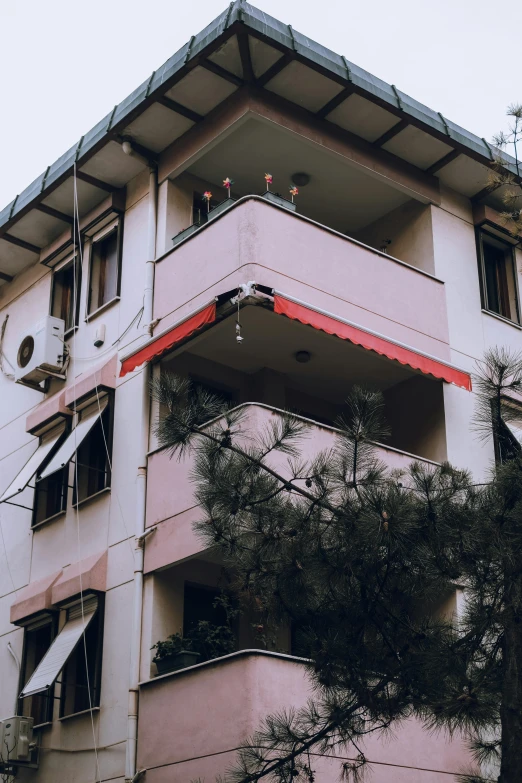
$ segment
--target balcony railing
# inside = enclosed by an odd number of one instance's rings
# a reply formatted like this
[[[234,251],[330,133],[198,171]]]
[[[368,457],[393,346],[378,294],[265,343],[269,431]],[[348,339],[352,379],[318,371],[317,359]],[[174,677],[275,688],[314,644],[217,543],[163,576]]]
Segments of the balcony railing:
[[[238,282],[250,280],[279,290],[337,316],[441,359],[449,360],[448,331],[444,283],[429,274],[307,218],[255,196],[249,196],[238,200],[229,208],[191,234],[156,262],[154,318],[161,319],[164,329],[213,296],[238,287]]]
[[[246,650],[141,683],[140,690],[140,715],[138,741],[138,768],[147,770],[147,783],[181,783],[198,778],[212,781],[234,762],[238,748],[259,728],[264,717],[285,708],[301,707],[311,695],[306,669],[302,659],[258,650]],[[463,745],[459,740],[447,741],[444,736],[425,733],[417,721],[409,720],[396,729],[393,740],[381,741],[376,737],[370,737],[363,749],[373,768],[375,783],[445,783],[469,761]],[[322,783],[334,783],[339,780],[342,761],[359,755],[355,749],[347,747],[328,759],[313,754],[312,761]]]
[[[190,478],[193,466],[193,457],[189,454],[179,461],[177,457],[171,458],[165,451],[154,451],[149,455],[147,489],[147,527],[170,520],[169,524],[161,524],[147,545],[145,557],[145,571],[151,571],[177,561],[201,551],[202,546],[192,530],[192,521],[199,515],[194,498],[194,487]],[[279,409],[259,403],[245,403],[237,407],[245,409],[239,437],[247,443],[251,433],[262,432],[274,417],[280,417],[283,412]],[[319,451],[331,449],[334,444],[338,429],[298,416],[310,425],[309,436],[301,440],[300,447],[303,460],[313,458]],[[437,464],[400,450],[376,443],[376,456],[392,469],[405,470],[411,462],[417,460],[430,464]],[[284,472],[287,459],[285,455],[276,455],[277,465]]]

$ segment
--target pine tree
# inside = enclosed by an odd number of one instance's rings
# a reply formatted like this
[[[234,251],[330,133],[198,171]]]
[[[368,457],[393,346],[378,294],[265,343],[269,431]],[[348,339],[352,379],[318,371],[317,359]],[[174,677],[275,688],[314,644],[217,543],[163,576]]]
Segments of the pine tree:
[[[522,557],[522,450],[509,425],[517,410],[505,400],[522,392],[522,358],[498,350],[489,352],[479,367],[476,383],[479,406],[476,425],[480,437],[495,437],[498,457],[488,482],[476,485],[469,474],[446,463],[438,466],[415,462],[401,475],[378,460],[374,444],[386,437],[382,395],[356,387],[349,394],[333,448],[307,461],[300,454],[309,425],[289,413],[273,421],[265,431],[245,437],[244,410],[228,410],[218,398],[173,375],[162,375],[152,388],[164,411],[157,425],[158,442],[173,455],[195,454],[194,483],[202,518],[195,526],[205,545],[218,548],[242,602],[262,613],[267,627],[292,624],[314,686],[314,698],[303,708],[269,716],[239,754],[235,767],[227,773],[226,783],[248,783],[262,779],[286,783],[296,778],[314,780],[309,751],[327,754],[343,745],[354,759],[341,770],[346,780],[359,781],[367,767],[362,744],[367,734],[388,731],[413,715],[427,728],[464,733],[479,765],[461,780],[486,781],[479,764],[494,760],[500,771],[498,783],[522,782]],[[440,600],[452,594],[456,585],[465,586],[466,609],[458,620],[440,615]]]
[[[504,207],[501,217],[506,228],[516,237],[522,236],[522,163],[520,157],[520,145],[522,141],[522,104],[511,104],[507,109],[506,115],[511,119],[508,131],[502,131],[493,137],[493,142],[497,148],[494,154],[495,165],[489,177],[488,185],[491,191],[500,189],[500,197]],[[511,163],[505,154],[506,149],[513,153],[514,165],[508,165]]]

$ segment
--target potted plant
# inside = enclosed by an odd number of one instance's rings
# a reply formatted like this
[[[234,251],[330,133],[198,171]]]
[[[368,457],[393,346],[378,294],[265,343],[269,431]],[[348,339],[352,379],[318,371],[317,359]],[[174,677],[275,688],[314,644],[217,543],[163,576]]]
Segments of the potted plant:
[[[262,195],[263,198],[289,210],[295,212],[297,208],[293,199],[295,194],[297,196],[297,188],[291,188],[290,191],[292,199],[291,201],[283,197],[281,194],[270,191],[269,187],[273,182],[272,174],[265,174],[266,190]]]
[[[235,183],[230,177],[226,177],[223,181],[223,186],[227,191],[227,197],[222,201],[210,210],[208,214],[208,219],[209,221],[216,217],[220,214],[228,209],[235,203],[236,199],[231,197],[231,186]]]
[[[215,597],[213,608],[220,608],[223,613],[223,624],[214,624],[208,621],[201,620],[184,635],[180,632],[171,635],[164,641],[157,642],[151,649],[157,650],[153,660],[156,664],[159,674],[175,671],[204,662],[227,655],[237,650],[237,633],[233,626],[240,613],[239,608],[232,604],[230,597],[224,592]]]
[[[173,246],[175,246],[199,229],[201,225],[199,222],[196,222],[186,228],[182,230],[176,235],[172,238]]]
[[[153,660],[156,665],[160,675],[192,666],[197,663],[200,657],[200,653],[192,649],[192,642],[190,638],[183,637],[183,635],[178,632],[171,635],[164,641],[158,641],[151,649],[156,650]]]

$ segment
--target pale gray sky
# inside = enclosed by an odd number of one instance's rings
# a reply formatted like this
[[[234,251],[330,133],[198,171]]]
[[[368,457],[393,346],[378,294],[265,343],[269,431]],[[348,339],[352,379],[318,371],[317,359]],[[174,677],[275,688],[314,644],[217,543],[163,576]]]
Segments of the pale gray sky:
[[[116,2],[112,0],[89,0],[88,4],[70,0],[26,0],[22,2],[0,0],[0,209],[47,167],[196,33],[227,7],[226,0]],[[258,0],[253,4],[340,54],[471,131],[490,140],[493,133],[506,126],[505,109],[510,102],[522,100],[519,39],[522,26],[522,2],[502,6],[487,0],[343,0]]]

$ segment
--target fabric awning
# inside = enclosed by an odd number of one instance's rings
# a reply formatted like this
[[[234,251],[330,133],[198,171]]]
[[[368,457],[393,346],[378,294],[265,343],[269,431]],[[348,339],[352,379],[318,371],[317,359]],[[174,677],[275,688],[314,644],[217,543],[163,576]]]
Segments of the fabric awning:
[[[21,699],[47,690],[52,686],[79,642],[84,632],[96,614],[98,603],[97,597],[90,597],[83,602],[83,611],[81,603],[69,610],[67,622],[56,637],[31,676],[20,694]]]
[[[45,440],[36,450],[22,469],[4,492],[0,499],[0,503],[5,501],[23,491],[27,486],[45,460],[57,444],[64,432],[64,427],[59,432]]]
[[[120,377],[124,376],[146,362],[150,361],[172,347],[177,343],[181,341],[203,326],[214,322],[216,318],[216,303],[213,302],[196,313],[190,316],[174,326],[166,332],[123,361],[120,373]]]
[[[470,375],[439,360],[427,356],[414,350],[357,326],[323,313],[303,304],[275,292],[274,299],[274,312],[343,339],[396,361],[446,382],[454,384],[471,392],[472,386]]]
[[[77,425],[60,447],[44,469],[36,478],[39,480],[46,478],[64,467],[72,458],[75,452],[100,418],[108,404],[108,399],[105,398],[90,412],[86,415],[81,417]]]

